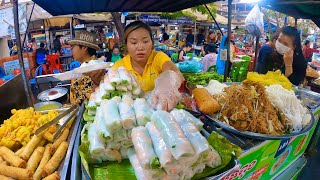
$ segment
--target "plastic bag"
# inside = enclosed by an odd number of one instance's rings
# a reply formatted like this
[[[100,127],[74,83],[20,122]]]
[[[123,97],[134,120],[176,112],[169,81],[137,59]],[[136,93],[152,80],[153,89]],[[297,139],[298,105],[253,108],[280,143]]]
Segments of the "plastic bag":
[[[187,61],[178,63],[177,65],[181,72],[184,73],[192,73],[201,72],[203,67],[202,63],[195,60],[190,60],[192,61]]]
[[[256,4],[246,17],[245,22],[248,32],[252,35],[257,37],[263,34],[264,30],[264,26],[263,15],[260,10],[258,5]]]

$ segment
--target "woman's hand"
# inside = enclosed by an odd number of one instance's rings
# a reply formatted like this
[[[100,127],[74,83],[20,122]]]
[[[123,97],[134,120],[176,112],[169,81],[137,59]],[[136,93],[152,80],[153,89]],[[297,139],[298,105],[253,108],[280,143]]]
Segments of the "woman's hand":
[[[286,53],[285,53],[283,57],[285,66],[291,66],[292,68],[293,58],[293,53],[294,53],[293,49],[291,50]]]
[[[181,99],[181,94],[178,90],[182,82],[177,73],[171,70],[167,70],[162,73],[155,81],[155,87],[151,95],[152,103],[152,107],[158,109],[169,111],[170,111],[175,108],[175,107]],[[170,81],[167,80],[170,79]]]
[[[293,49],[284,54],[283,59],[284,59],[285,69],[285,76],[288,77],[293,73],[293,67],[292,69],[293,59],[293,53],[294,53]]]
[[[103,70],[99,70],[93,71],[89,73],[84,74],[85,76],[89,76],[93,82],[94,84],[98,86],[100,83],[100,82],[106,73],[106,71],[104,68]]]

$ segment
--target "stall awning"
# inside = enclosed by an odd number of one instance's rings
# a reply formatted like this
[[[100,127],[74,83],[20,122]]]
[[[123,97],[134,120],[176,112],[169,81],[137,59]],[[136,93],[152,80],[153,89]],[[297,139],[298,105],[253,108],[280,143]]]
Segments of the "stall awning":
[[[301,0],[261,0],[259,4],[264,7],[268,9],[271,9],[276,11],[296,18],[309,19],[313,20],[320,28],[320,10],[319,12],[320,6],[320,1],[316,0],[307,0],[309,1]]]
[[[54,16],[60,15],[75,14],[85,13],[104,12],[173,12],[185,9],[199,5],[210,3],[219,0],[71,0],[32,0],[37,4],[49,13]]]

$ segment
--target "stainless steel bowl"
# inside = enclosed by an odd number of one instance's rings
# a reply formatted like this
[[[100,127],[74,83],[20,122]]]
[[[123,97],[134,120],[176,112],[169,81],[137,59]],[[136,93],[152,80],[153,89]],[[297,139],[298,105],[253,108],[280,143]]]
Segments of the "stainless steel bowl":
[[[40,107],[45,106],[43,105],[53,104],[58,106],[58,108],[61,108],[62,106],[62,104],[58,102],[52,101],[47,101],[45,102],[41,102],[34,104],[34,107],[36,111],[38,111]]]

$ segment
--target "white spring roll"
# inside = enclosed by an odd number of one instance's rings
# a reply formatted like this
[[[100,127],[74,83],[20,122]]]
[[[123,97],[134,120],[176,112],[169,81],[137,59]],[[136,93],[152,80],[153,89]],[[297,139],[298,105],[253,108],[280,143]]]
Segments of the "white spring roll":
[[[88,115],[91,116],[95,116],[96,114],[96,110],[90,109],[88,109]]]
[[[118,68],[119,75],[121,80],[121,84],[126,85],[128,85],[132,83],[131,76],[127,69],[126,68],[121,66],[121,67]]]
[[[118,105],[122,100],[121,97],[117,96],[114,97],[110,100],[113,100],[117,102]]]
[[[98,106],[97,110],[96,115],[94,119],[94,121],[97,126],[97,131],[96,133],[102,137],[107,141],[108,141],[112,139],[112,136],[107,129],[106,124],[106,122],[104,116],[102,115],[102,111],[103,111],[100,106],[99,108]]]
[[[121,146],[121,143],[119,142],[109,141],[111,142],[107,142],[106,148],[109,149],[111,149],[120,150]]]
[[[148,122],[145,127],[146,127],[149,133],[152,140],[154,149],[156,154],[158,157],[162,168],[166,171],[168,175],[176,175],[182,171],[183,167],[172,157],[171,153],[167,147],[162,137],[161,136],[160,132],[156,127],[153,122]]]
[[[162,167],[166,166],[166,164],[171,163],[172,163],[174,159],[173,158],[162,137],[161,136],[160,132],[156,127],[153,122],[148,122],[145,127],[146,127],[152,140],[152,141],[156,155],[158,156]]]
[[[104,89],[106,91],[110,93],[111,92],[115,91],[115,87],[113,86],[112,85],[109,79],[109,77],[107,73],[104,77],[104,79],[103,83],[105,84]]]
[[[195,175],[194,174],[191,167],[187,169],[186,169],[183,171],[179,173],[180,179],[183,180],[188,180],[193,179],[191,178]]]
[[[132,84],[128,84],[130,85],[126,85],[126,87],[128,91],[132,91],[133,87],[132,88]]]
[[[132,148],[129,149],[127,154],[130,162],[135,172],[136,178],[139,180],[156,180],[160,179],[163,180],[166,175],[163,170],[159,169],[152,169],[144,168],[141,164],[137,155],[134,149]]]
[[[97,127],[95,123],[93,123],[89,126],[88,131],[88,140],[90,141],[89,150],[90,154],[90,158],[93,162],[97,163],[101,163],[101,162],[106,160],[105,153],[105,145],[104,147],[105,142],[97,133]]]
[[[120,153],[122,157],[122,159],[128,159],[128,154],[127,156],[128,150],[128,148],[121,147],[120,149]]]
[[[100,87],[97,87],[95,90],[96,96],[95,101],[96,105],[100,106],[98,105],[100,105],[102,100],[102,96],[100,91]]]
[[[122,102],[125,102],[131,104],[129,105],[133,105],[134,102],[132,97],[132,93],[130,92],[128,92],[122,95]]]
[[[117,87],[116,85],[116,90],[120,91],[121,92],[127,92],[128,90],[126,86],[124,85],[118,85]]]
[[[106,160],[111,161],[116,161],[121,162],[122,158],[120,152],[118,150],[114,149],[105,149],[105,156]]]
[[[89,109],[96,109],[97,106],[95,102],[96,97],[96,93],[94,91],[90,96],[87,107]]]
[[[112,85],[113,86],[115,87],[121,83],[120,75],[119,74],[118,70],[114,68],[110,68],[108,71],[108,74],[110,82]]]
[[[141,164],[144,168],[151,168],[153,169],[160,168],[160,163],[158,158],[154,151],[152,141],[150,136],[146,128],[142,126],[138,126],[140,127],[133,128],[132,133],[132,141],[136,152],[138,157]]]
[[[206,165],[204,164],[200,164],[202,163],[198,164],[197,166],[192,167],[193,175],[200,173],[205,169]]]
[[[142,126],[144,126],[148,123],[146,122],[150,122],[151,118],[152,115],[154,111],[153,110],[146,101],[146,100],[141,98],[137,98],[134,103],[134,105],[133,105],[136,116],[137,125]]]
[[[132,135],[132,129],[128,129],[127,132],[128,139],[131,139],[132,138],[131,133]]]
[[[204,152],[209,150],[209,144],[205,137],[201,134],[194,124],[193,121],[187,119],[188,117],[182,112],[176,109],[173,109],[170,114],[174,117],[175,121],[178,123],[187,139],[189,140],[196,154],[199,155]]]
[[[106,127],[108,131],[112,134],[116,132],[118,130],[122,128],[122,126],[120,120],[121,119],[120,116],[117,102],[113,100],[103,100],[101,104],[102,114],[106,122]]]
[[[132,94],[139,97],[142,93],[142,90],[139,84],[138,83],[138,82],[134,76],[132,75],[131,74],[132,86]]]
[[[128,139],[127,136],[127,132],[126,130],[121,128],[122,129],[120,129],[113,134],[113,141],[118,142]]]
[[[154,112],[151,118],[158,130],[160,130],[162,136],[166,144],[174,158],[178,160],[183,157],[186,157],[195,155],[195,153],[190,143],[179,126],[168,112],[160,110],[159,110],[155,112]]]
[[[199,131],[202,129],[204,124],[203,123],[201,120],[195,117],[190,113],[189,112],[182,109],[179,111],[182,112],[185,116],[189,117],[188,119],[192,120]]]
[[[144,169],[141,165],[137,156],[133,148],[132,148],[128,150],[128,155],[127,153],[130,162],[134,170],[136,178],[139,180],[149,180],[148,173],[147,175]]]
[[[124,140],[120,142],[121,143],[121,147],[124,148],[129,148],[133,146],[132,140],[128,139]]]
[[[131,129],[136,126],[136,122],[135,113],[130,103],[128,102],[123,102],[119,103],[119,109],[121,120],[122,127],[125,129]]]
[[[202,160],[200,160],[208,166],[212,168],[218,167],[222,162],[221,157],[217,151],[213,148],[210,145],[210,150],[205,153],[202,156]]]

